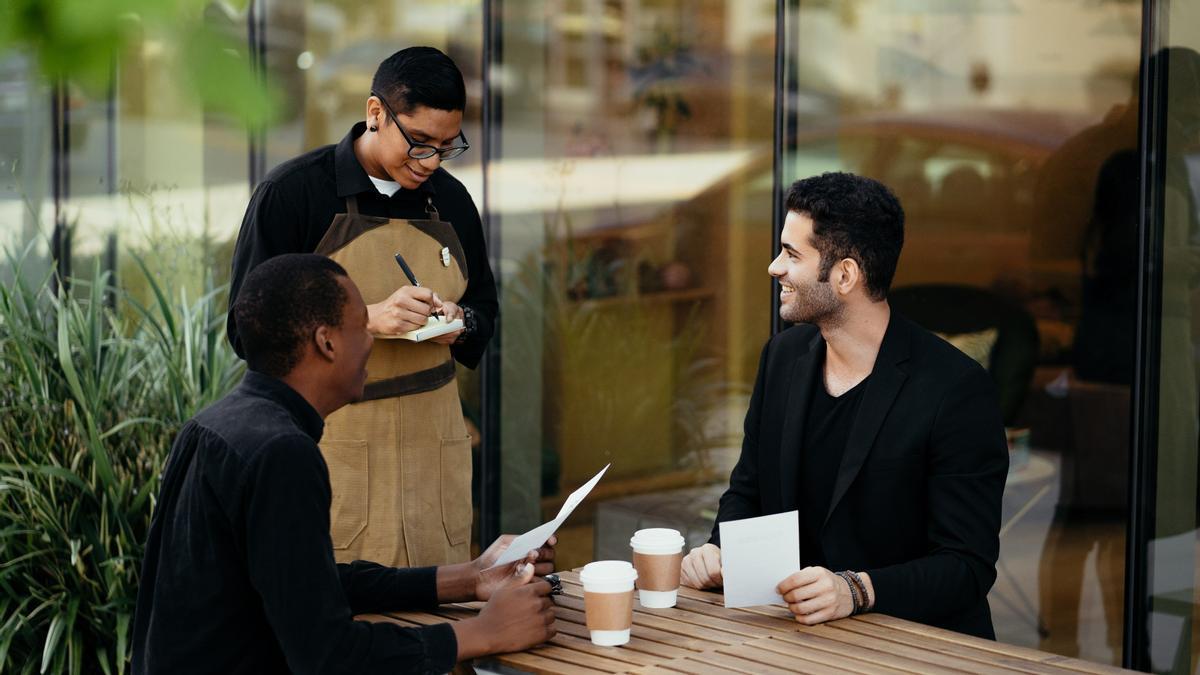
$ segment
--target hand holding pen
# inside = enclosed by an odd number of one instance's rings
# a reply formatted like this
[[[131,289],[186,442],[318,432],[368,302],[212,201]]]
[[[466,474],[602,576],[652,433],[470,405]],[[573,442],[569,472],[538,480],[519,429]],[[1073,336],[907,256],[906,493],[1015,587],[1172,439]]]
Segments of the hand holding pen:
[[[412,286],[420,288],[421,284],[408,264],[401,253],[397,252],[394,256],[395,260]],[[437,296],[435,292],[433,295],[433,309],[431,313],[432,316],[443,316],[442,305],[442,301]]]
[[[380,302],[368,305],[368,330],[373,334],[395,336],[425,326],[428,318],[435,310],[441,310],[442,302],[431,289],[422,287],[418,284],[401,286],[386,299]],[[416,278],[410,277],[410,282]]]
[[[464,313],[458,305],[452,302],[444,302],[434,294],[434,305],[433,314],[447,321],[464,318]],[[420,288],[420,283],[401,253],[397,252],[393,257],[413,287]],[[462,336],[464,329],[460,329],[456,331],[431,338],[433,342],[446,345],[452,345]]]

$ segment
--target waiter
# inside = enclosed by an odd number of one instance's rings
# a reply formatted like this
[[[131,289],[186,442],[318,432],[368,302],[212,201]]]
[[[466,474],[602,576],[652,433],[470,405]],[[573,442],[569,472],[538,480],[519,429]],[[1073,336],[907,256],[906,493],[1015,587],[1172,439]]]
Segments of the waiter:
[[[461,155],[470,146],[461,129],[466,96],[462,74],[450,58],[432,47],[412,47],[393,54],[377,68],[365,107],[366,120],[355,124],[339,144],[319,148],[276,166],[256,188],[246,212],[233,254],[231,301],[250,270],[268,258],[285,253],[312,252],[328,256],[346,268],[368,304],[369,328],[378,338],[368,364],[368,379],[363,399],[329,416],[320,446],[329,467],[332,488],[331,533],[337,561],[370,560],[393,566],[428,566],[468,561],[471,524],[471,452],[455,379],[455,361],[474,369],[492,335],[498,307],[494,278],[489,267],[479,214],[464,186],[441,167],[441,162]],[[464,329],[419,343],[393,337],[425,324],[433,313],[464,320]],[[229,314],[228,333],[236,352],[243,355],[233,314]]]

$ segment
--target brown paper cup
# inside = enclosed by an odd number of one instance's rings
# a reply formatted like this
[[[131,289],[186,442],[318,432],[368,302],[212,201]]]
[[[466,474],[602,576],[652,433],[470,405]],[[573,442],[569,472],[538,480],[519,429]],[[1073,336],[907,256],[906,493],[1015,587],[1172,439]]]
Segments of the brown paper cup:
[[[596,631],[623,631],[631,628],[633,603],[633,590],[622,593],[584,593],[586,620],[586,624],[589,630]]]
[[[604,646],[617,646],[629,642],[631,632],[634,586],[637,573],[630,563],[622,561],[601,561],[591,563],[585,567],[580,576],[584,592],[586,624],[593,644]]]
[[[633,557],[633,564],[638,573],[636,585],[639,590],[646,590],[659,592],[676,591],[679,586],[682,560],[683,556],[682,552],[666,555],[659,555],[645,554],[634,552]]]
[[[684,539],[677,530],[666,528],[650,528],[637,531],[630,541],[633,552],[633,562],[638,574],[637,584],[640,606],[647,608],[668,608],[676,606],[683,552]]]

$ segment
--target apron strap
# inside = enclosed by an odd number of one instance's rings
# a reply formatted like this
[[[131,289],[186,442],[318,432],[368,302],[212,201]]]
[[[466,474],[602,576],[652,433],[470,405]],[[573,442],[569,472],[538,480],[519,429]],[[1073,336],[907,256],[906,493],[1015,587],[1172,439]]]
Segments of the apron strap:
[[[431,195],[426,196],[426,212],[430,217],[431,220],[440,221],[440,216],[438,211],[433,204],[433,199]]]
[[[357,198],[356,195],[351,195],[347,197],[346,202],[347,213],[350,215],[358,215],[359,211],[358,210]]]
[[[437,366],[421,371],[366,384],[361,401],[366,401],[407,396],[432,391],[440,388],[453,381],[455,377],[455,366],[452,358]]]

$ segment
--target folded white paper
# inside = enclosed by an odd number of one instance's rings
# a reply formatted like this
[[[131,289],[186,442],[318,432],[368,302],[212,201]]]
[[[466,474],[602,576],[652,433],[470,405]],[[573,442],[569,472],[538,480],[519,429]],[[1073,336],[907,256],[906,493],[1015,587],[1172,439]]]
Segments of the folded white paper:
[[[611,465],[610,463],[585,484],[570,494],[554,519],[531,530],[517,537],[501,555],[492,567],[504,565],[522,559],[532,551],[541,547],[556,531],[572,512],[592,490]]]
[[[775,604],[786,604],[776,590],[777,585],[787,577],[800,569],[798,510],[785,513],[720,523],[721,557],[725,607],[731,608]]]

